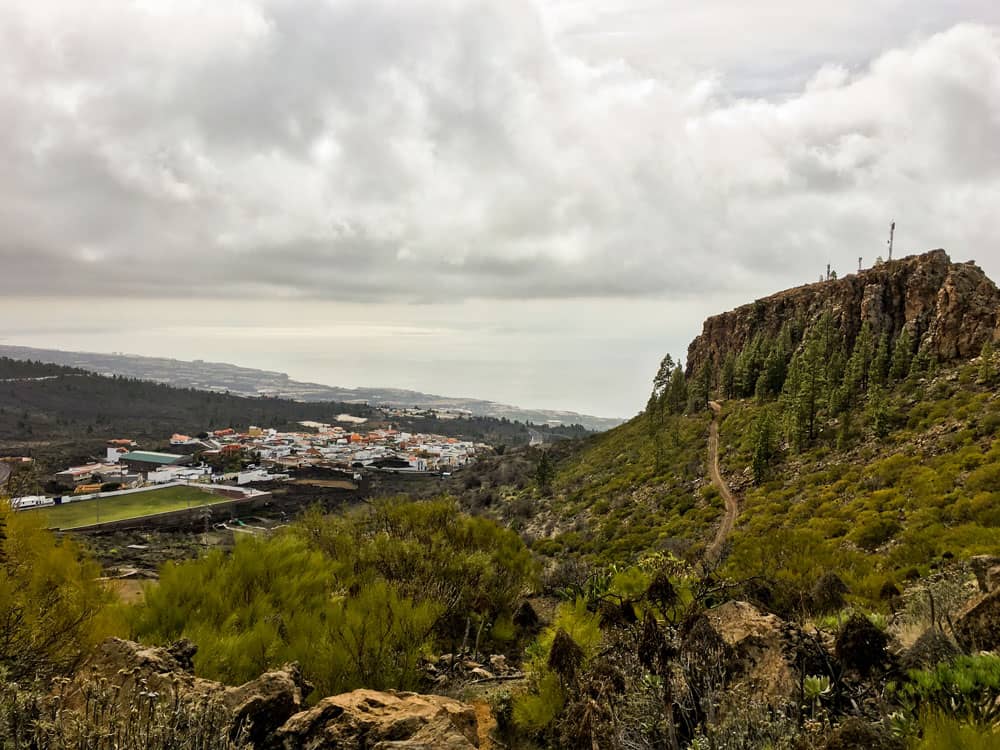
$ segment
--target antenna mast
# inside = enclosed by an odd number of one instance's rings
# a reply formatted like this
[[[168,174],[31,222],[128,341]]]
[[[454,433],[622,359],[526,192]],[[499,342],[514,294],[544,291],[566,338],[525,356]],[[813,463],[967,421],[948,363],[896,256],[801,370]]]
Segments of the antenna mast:
[[[890,226],[890,236],[888,242],[888,260],[892,260],[893,243],[894,239],[895,222],[893,221]]]

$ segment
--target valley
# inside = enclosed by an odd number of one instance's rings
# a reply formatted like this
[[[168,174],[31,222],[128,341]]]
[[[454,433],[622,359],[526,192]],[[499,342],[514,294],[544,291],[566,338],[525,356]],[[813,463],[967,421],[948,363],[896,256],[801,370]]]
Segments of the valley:
[[[357,738],[352,711],[361,694],[390,713],[411,710],[393,703],[391,688],[446,695],[469,723],[457,733],[429,715],[412,726],[412,742],[431,736],[463,750],[479,742],[505,747],[704,748],[729,736],[746,748],[944,747],[925,744],[937,735],[972,742],[991,735],[995,720],[953,710],[955,698],[979,709],[1000,698],[1000,619],[1000,355],[1000,291],[973,266],[953,263],[936,251],[776,295],[708,320],[683,363],[665,356],[645,411],[617,428],[576,437],[538,426],[518,426],[511,441],[475,444],[475,456],[433,474],[336,461],[345,445],[393,436],[392,445],[407,447],[401,414],[368,405],[314,404],[187,391],[10,361],[6,387],[21,398],[14,416],[48,438],[59,430],[42,407],[67,389],[101,386],[197,403],[203,425],[206,413],[305,421],[311,432],[225,428],[190,440],[208,453],[228,445],[263,456],[289,438],[288,477],[262,476],[249,483],[267,499],[243,511],[193,515],[167,527],[152,524],[65,534],[60,545],[103,569],[105,584],[69,583],[98,603],[79,642],[115,634],[164,649],[157,657],[180,686],[191,676],[254,691],[285,663],[297,662],[277,716],[260,714],[258,745],[310,741],[317,730]],[[32,510],[6,514],[6,525],[45,541]],[[112,645],[114,669],[134,667],[138,645]],[[490,428],[491,421],[462,418],[436,422],[450,430]],[[182,412],[165,408],[156,419],[170,425]],[[303,679],[319,690],[315,703],[298,687]],[[168,654],[197,646],[188,663]],[[348,427],[322,420],[351,412]],[[108,597],[126,602],[112,618]],[[441,435],[442,446],[463,445]]]

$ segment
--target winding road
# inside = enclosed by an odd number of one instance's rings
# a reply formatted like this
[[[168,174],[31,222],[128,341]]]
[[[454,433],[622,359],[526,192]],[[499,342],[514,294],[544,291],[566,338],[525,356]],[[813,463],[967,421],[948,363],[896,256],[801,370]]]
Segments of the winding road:
[[[710,401],[709,405],[714,415],[710,426],[708,446],[709,456],[709,471],[711,482],[723,498],[725,503],[725,513],[720,526],[713,541],[706,551],[706,558],[711,563],[717,563],[720,559],[725,542],[734,527],[739,511],[739,506],[730,489],[722,477],[719,467],[719,418],[721,411],[721,406],[718,402]]]

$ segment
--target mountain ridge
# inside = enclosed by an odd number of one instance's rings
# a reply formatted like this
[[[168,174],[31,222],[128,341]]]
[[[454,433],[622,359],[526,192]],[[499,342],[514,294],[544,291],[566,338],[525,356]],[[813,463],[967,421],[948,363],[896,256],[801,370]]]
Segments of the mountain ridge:
[[[406,389],[365,387],[348,388],[294,380],[285,373],[224,363],[122,354],[79,352],[8,345],[0,345],[0,355],[15,359],[28,359],[75,367],[100,374],[117,375],[154,381],[184,388],[212,391],[227,391],[236,395],[255,396],[270,396],[308,402],[322,402],[331,401],[369,404],[374,406],[464,410],[476,416],[486,416],[539,424],[579,424],[591,430],[605,430],[621,424],[624,420],[581,414],[572,411],[541,409],[527,409],[482,399],[440,396]]]
[[[787,289],[706,319],[701,332],[689,345],[686,373],[691,378],[705,363],[718,371],[727,357],[738,353],[749,345],[756,336],[777,338],[783,325],[796,319],[806,326],[824,310],[832,311],[835,324],[851,344],[864,324],[868,324],[874,336],[895,338],[905,327],[915,347],[944,363],[978,355],[985,341],[1000,342],[1000,290],[974,262],[954,263],[942,248],[885,262],[853,274]]]

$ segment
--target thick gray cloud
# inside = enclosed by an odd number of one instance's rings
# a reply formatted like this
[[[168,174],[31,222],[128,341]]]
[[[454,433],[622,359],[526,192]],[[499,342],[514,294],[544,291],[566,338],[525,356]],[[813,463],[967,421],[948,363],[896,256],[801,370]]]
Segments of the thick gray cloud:
[[[462,298],[673,297],[738,290],[764,291],[814,278],[829,260],[843,271],[882,252],[887,223],[895,218],[904,250],[946,246],[957,256],[1000,266],[1000,149],[1000,14],[991,3],[846,2],[821,8],[788,1],[651,4],[630,0],[593,1],[242,0],[146,2],[7,0],[0,15],[0,293],[7,295],[259,296],[419,301]]]

